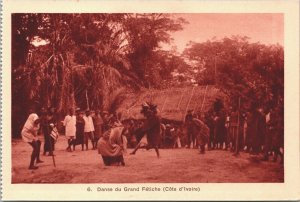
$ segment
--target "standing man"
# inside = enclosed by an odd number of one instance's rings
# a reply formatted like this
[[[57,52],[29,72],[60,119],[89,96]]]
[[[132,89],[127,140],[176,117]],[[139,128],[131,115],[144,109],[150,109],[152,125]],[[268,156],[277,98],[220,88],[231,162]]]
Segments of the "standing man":
[[[280,106],[280,105],[276,107],[274,112],[273,121],[272,121],[275,128],[275,131],[272,137],[272,149],[274,152],[274,157],[273,161],[276,162],[279,154],[280,158],[281,156],[280,163],[283,164],[284,162],[284,120],[284,112],[283,105]]]
[[[99,110],[96,110],[95,114],[93,118],[94,127],[95,127],[94,139],[94,143],[93,147],[96,148],[97,148],[97,144],[98,140],[102,137],[102,131],[103,123],[104,123]]]
[[[95,132],[92,116],[91,118],[90,111],[88,110],[86,110],[86,113],[84,117],[83,118],[85,123],[84,128],[84,142],[86,146],[86,150],[88,150],[88,139],[90,139],[93,147],[93,149],[95,149],[94,140],[94,130]]]
[[[231,144],[230,146],[231,141],[230,132],[230,110],[226,115],[226,120],[225,124],[226,132],[225,145],[225,149],[226,151],[229,147],[230,149]]]
[[[52,109],[50,108],[46,111],[48,112],[43,111],[43,115],[41,117],[41,121],[40,126],[41,124],[41,129],[44,135],[44,153],[42,154],[46,155],[47,152],[49,152],[48,156],[53,156],[54,154],[53,152],[55,148],[54,147],[55,140],[51,137],[51,133],[53,129],[51,125],[55,125],[54,120],[54,110],[50,110]]]
[[[35,113],[31,113],[28,118],[24,125],[22,130],[21,133],[23,141],[29,143],[33,149],[30,162],[29,169],[33,170],[39,168],[33,164],[36,162],[36,163],[40,163],[44,162],[40,160],[40,150],[41,142],[38,138],[37,134],[40,126],[40,120],[37,114]]]
[[[232,110],[230,114],[230,130],[229,128],[230,134],[231,150],[232,152],[237,151],[237,150],[239,146],[237,144],[236,146],[237,140],[236,142],[239,131],[238,133],[238,111],[236,107],[234,107],[236,106],[232,107]]]
[[[215,145],[214,134],[214,126],[213,113],[214,112],[210,111],[206,113],[205,118],[205,123],[209,128],[209,137],[208,146],[208,150],[214,149]]]
[[[191,131],[190,131],[188,127],[187,128],[187,143],[186,148],[190,148],[192,142],[193,147],[192,145],[193,148],[196,140],[196,137],[191,136],[193,135]],[[192,110],[188,110],[188,111],[185,117],[185,124],[187,127],[186,123],[192,120],[193,118],[193,112]]]
[[[265,117],[260,111],[258,108],[258,107],[257,103],[252,103],[251,112],[251,113],[249,116],[247,126],[248,124],[248,135],[250,135],[250,139],[252,151],[251,153],[255,155],[258,155],[261,150],[261,146],[262,146],[265,135],[266,126],[266,122]]]
[[[42,134],[43,132],[44,138],[44,150],[43,155],[47,155],[46,154],[48,151],[50,156],[51,154],[51,144],[50,137],[51,139],[49,128],[48,115],[48,111],[47,113],[46,109],[42,108],[40,115],[40,127]]]
[[[76,121],[76,135],[75,144],[73,144],[73,150],[75,150],[75,146],[77,145],[81,145],[82,149],[83,152],[84,148],[84,130],[85,122],[83,118],[84,114],[84,112],[80,110],[79,109],[77,114]]]
[[[63,122],[63,124],[65,127],[65,134],[68,140],[68,144],[67,151],[71,152],[72,151],[71,146],[75,143],[76,135],[76,117],[74,113],[74,109],[70,107],[68,115],[65,118]]]
[[[215,114],[214,121],[215,128],[214,126],[215,142],[216,140],[215,144],[217,148],[222,149],[223,149],[223,145],[225,141],[226,129],[225,125],[226,119],[225,113],[224,111],[224,107],[223,103],[221,99],[216,99],[213,106],[214,108]]]
[[[103,124],[102,131],[103,133],[107,131],[107,129],[108,131],[110,127],[109,126],[109,113],[107,111],[103,111],[102,114]]]
[[[269,157],[269,152],[271,152],[272,136],[275,132],[276,133],[274,125],[274,114],[271,107],[268,106],[265,111],[266,129],[265,137],[264,142],[264,147],[263,152],[264,154],[262,160],[264,161],[268,161]]]

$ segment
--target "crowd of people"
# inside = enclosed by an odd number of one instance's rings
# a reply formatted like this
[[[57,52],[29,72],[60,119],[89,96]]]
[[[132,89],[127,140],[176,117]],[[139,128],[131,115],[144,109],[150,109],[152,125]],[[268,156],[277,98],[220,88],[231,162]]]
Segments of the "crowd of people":
[[[184,144],[186,148],[200,148],[200,153],[205,153],[205,145],[207,145],[207,150],[227,150],[233,152],[234,155],[238,155],[240,151],[246,152],[255,155],[261,155],[263,156],[261,160],[268,161],[271,155],[273,156],[273,161],[276,162],[280,155],[280,163],[283,163],[284,159],[283,151],[284,145],[284,119],[283,108],[282,106],[272,107],[268,106],[262,107],[254,103],[246,110],[242,110],[235,106],[230,107],[227,111],[223,105],[221,100],[217,99],[212,109],[205,113],[199,114],[195,113],[191,110],[189,110],[185,118],[185,123],[176,126],[167,124],[164,130],[164,140],[171,143],[171,148],[180,147]]]
[[[66,152],[70,152],[74,151],[77,145],[81,145],[81,150],[84,151],[89,149],[89,140],[91,143],[91,148],[96,151],[97,145],[101,137],[105,137],[105,132],[110,132],[110,129],[116,126],[121,126],[118,116],[115,114],[110,114],[105,111],[101,114],[99,110],[95,111],[91,110],[83,110],[70,108],[64,119],[61,123],[64,127],[64,133],[67,140]],[[57,129],[59,122],[54,108],[44,109],[43,107],[40,111],[39,115],[35,112],[30,113],[21,133],[22,139],[33,147],[29,169],[35,169],[39,168],[34,164],[43,162],[40,158],[40,148],[42,143],[39,139],[39,134],[43,134],[44,138],[44,142],[43,155],[54,156],[56,138],[53,134]]]
[[[267,107],[264,109],[253,104],[251,108],[247,111],[243,111],[234,105],[226,111],[221,100],[216,100],[210,111],[197,115],[191,109],[187,112],[184,122],[179,124],[162,121],[157,112],[156,105],[149,103],[143,103],[141,112],[144,116],[144,120],[139,120],[129,119],[121,121],[121,114],[89,110],[83,110],[70,108],[64,119],[61,123],[64,127],[64,132],[67,139],[67,144],[66,151],[70,152],[74,151],[77,145],[81,145],[81,151],[89,150],[89,142],[91,142],[91,150],[97,150],[101,155],[105,165],[125,165],[123,155],[128,147],[135,148],[130,154],[134,155],[140,148],[154,149],[158,158],[160,157],[159,148],[181,148],[184,146],[187,148],[199,148],[200,153],[204,154],[207,146],[207,150],[215,150],[220,149],[232,151],[234,155],[238,155],[240,151],[248,152],[254,155],[262,154],[262,160],[269,160],[270,155],[273,155],[273,161],[277,161],[278,156],[280,156],[280,162],[283,163],[283,108],[279,107],[275,108]],[[44,162],[40,159],[40,152],[41,142],[38,138],[39,133],[44,134],[44,144],[43,155],[54,156],[56,136],[52,135],[59,122],[53,107],[46,110],[42,109],[39,116],[35,113],[31,113],[28,118],[21,133],[24,141],[29,143],[33,149],[30,161],[29,169],[37,169],[36,164]]]
[[[269,105],[264,107],[260,106],[253,102],[248,109],[242,110],[235,106],[230,107],[227,112],[223,107],[217,103],[213,111],[206,114],[204,119],[210,129],[210,136],[208,144],[208,149],[224,149],[232,151],[236,156],[241,151],[247,152],[253,155],[263,154],[262,160],[267,161],[270,155],[274,155],[273,161],[277,161],[278,156],[281,156],[280,163],[283,163],[284,133],[284,121],[283,106],[272,107]]]

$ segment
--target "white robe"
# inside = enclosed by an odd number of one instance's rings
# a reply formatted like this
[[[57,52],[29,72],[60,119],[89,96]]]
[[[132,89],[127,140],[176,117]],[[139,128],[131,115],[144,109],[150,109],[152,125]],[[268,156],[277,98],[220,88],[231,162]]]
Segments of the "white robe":
[[[73,116],[67,115],[64,120],[63,124],[65,127],[65,134],[67,138],[71,138],[71,137],[75,138],[76,136],[76,117],[74,114]]]

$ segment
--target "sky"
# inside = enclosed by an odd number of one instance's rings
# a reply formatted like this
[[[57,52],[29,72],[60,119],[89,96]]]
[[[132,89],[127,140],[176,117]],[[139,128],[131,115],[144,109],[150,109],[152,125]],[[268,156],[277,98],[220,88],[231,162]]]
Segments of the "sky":
[[[171,34],[171,36],[174,40],[171,45],[163,45],[163,49],[169,49],[173,46],[177,46],[177,51],[182,52],[189,41],[200,42],[204,42],[216,36],[218,40],[224,37],[229,37],[233,35],[248,36],[250,42],[259,42],[265,44],[277,44],[284,45],[284,18],[283,14],[277,13],[263,13],[259,14],[255,13],[244,14],[235,13],[237,14],[215,13],[198,14],[174,14],[173,17],[181,17],[187,20],[190,24],[184,25],[183,30]]]
[[[228,14],[224,13],[196,13],[192,14],[171,14],[175,18],[182,17],[188,21],[189,23],[183,26],[183,30],[171,33],[171,37],[175,40],[169,45],[165,44],[161,44],[163,49],[168,50],[172,48],[172,46],[177,46],[177,51],[182,52],[189,41],[200,42],[204,42],[216,36],[218,40],[224,37],[229,37],[233,35],[248,36],[250,42],[259,42],[265,44],[274,44],[278,43],[283,46],[284,44],[284,18],[283,14],[275,13],[260,13],[262,14],[254,13],[232,13]],[[33,45],[45,45],[46,41],[42,40],[41,41],[35,40]]]

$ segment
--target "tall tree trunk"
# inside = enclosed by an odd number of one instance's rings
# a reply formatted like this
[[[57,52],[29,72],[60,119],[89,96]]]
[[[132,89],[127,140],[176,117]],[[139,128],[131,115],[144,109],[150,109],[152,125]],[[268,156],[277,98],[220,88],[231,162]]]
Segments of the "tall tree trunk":
[[[105,70],[103,66],[102,68],[102,75],[101,84],[102,100],[102,109],[107,111],[108,109],[109,111],[109,101],[110,103],[109,99],[110,95],[109,94],[109,87],[107,79],[105,75]]]
[[[87,109],[90,109],[89,100],[88,94],[88,90],[87,89],[85,93],[86,103]]]

